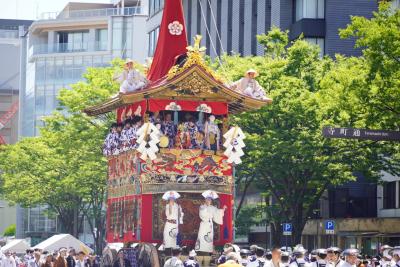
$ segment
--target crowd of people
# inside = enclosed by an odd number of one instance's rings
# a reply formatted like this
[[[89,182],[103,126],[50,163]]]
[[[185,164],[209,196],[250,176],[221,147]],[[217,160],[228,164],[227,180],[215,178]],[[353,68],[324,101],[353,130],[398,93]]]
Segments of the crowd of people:
[[[25,254],[21,258],[14,252],[9,251],[5,251],[3,256],[0,251],[0,267],[100,267],[100,261],[99,257],[93,254],[87,254],[82,251],[76,253],[75,249],[60,248],[58,251],[48,252],[50,251],[43,251],[39,249],[28,249]]]
[[[236,246],[231,244],[225,244],[222,255],[218,258],[216,266],[221,267],[315,267],[400,267],[400,246],[392,247],[385,245],[380,248],[380,253],[374,256],[362,255],[357,249],[351,248],[343,250],[337,247],[332,247],[325,249],[321,248],[308,252],[302,245],[298,245],[292,249],[287,247],[273,247],[270,251],[255,245],[250,246],[250,249],[240,249]],[[172,257],[165,262],[164,267],[206,267],[197,259],[195,251],[191,251],[186,259],[182,259],[180,247],[172,250]]]
[[[200,115],[199,112],[179,112],[178,117],[182,117],[181,121],[172,119],[172,112],[163,112],[163,114],[155,112],[150,115],[150,122],[157,127],[160,133],[158,137],[160,141],[157,145],[162,148],[193,149],[198,149],[219,150],[222,145],[221,130],[221,125],[213,114],[204,119],[204,114]],[[141,116],[134,115],[132,116],[128,115],[125,119],[123,123],[118,123],[112,124],[111,128],[104,142],[103,149],[103,154],[106,156],[118,155],[123,152],[136,149],[139,145],[135,142],[138,138],[137,132],[143,124],[143,120]]]

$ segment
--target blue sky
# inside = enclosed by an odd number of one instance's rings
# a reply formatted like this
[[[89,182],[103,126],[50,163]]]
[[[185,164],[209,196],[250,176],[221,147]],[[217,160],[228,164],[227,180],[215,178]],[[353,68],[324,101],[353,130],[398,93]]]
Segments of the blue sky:
[[[87,2],[106,3],[110,3],[110,0],[47,0],[0,0],[0,19],[36,19],[44,12],[55,12],[59,11],[69,2]]]

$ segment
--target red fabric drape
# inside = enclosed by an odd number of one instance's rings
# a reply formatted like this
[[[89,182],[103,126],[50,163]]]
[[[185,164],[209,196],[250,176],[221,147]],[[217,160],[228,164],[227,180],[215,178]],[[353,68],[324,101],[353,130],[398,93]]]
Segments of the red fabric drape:
[[[185,53],[188,45],[186,34],[186,28],[184,19],[182,3],[181,0],[165,0],[163,14],[157,45],[152,64],[149,70],[147,77],[150,81],[155,81],[165,76],[173,65],[174,65],[176,57]]]
[[[154,112],[156,111],[169,110],[172,105],[175,105],[170,103],[175,103],[179,108],[179,110],[186,111],[198,111],[199,106],[202,105],[202,108],[207,109],[206,113],[210,113],[216,115],[226,115],[228,112],[228,107],[227,103],[217,102],[198,101],[178,100],[159,100],[151,99],[148,101],[149,107],[149,111]]]
[[[128,113],[129,115],[129,111],[130,111],[132,115],[130,116],[134,116],[135,112],[140,111],[141,116],[143,117],[147,109],[147,102],[146,100],[142,100],[142,101],[134,103],[128,106],[120,108],[117,109],[117,123],[122,122],[122,116],[124,113],[126,117]]]
[[[153,240],[152,233],[152,220],[153,214],[152,195],[150,194],[142,194],[142,198],[141,221],[142,222],[141,229],[141,241],[144,242],[155,242],[155,240]]]

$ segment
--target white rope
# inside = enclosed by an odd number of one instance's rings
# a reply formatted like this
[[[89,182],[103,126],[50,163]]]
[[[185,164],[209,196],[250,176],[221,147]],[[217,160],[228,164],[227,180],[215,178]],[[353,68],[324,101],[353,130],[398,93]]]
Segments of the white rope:
[[[212,17],[216,31],[218,40],[219,40],[220,46],[223,53],[225,53],[224,47],[222,41],[222,39],[219,32],[217,25],[216,20],[211,4],[210,0],[207,0],[210,7],[210,9]]]
[[[208,27],[205,15],[203,11],[203,7],[201,1],[203,0],[198,0],[199,4],[200,4],[200,8],[202,15],[205,27],[211,43],[211,45],[216,55],[217,55],[217,52],[213,41],[212,38],[210,31]]]
[[[202,15],[205,27],[210,40],[211,45],[218,59],[218,62],[220,66],[223,71],[223,73],[226,73],[225,69],[221,61],[220,56],[219,58],[213,41],[212,38],[210,31],[207,25],[207,23],[204,12],[203,11],[203,7],[201,1],[203,0],[198,0],[199,4],[200,4],[200,8]],[[211,11],[211,7],[210,5],[210,9]],[[225,74],[224,77],[226,78]],[[217,29],[216,30],[218,33]]]

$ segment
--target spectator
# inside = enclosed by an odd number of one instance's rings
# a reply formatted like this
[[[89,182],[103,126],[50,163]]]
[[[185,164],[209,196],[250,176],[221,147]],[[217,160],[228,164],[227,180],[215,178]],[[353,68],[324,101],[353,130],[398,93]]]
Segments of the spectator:
[[[45,262],[41,264],[41,267],[53,267],[53,258],[52,254],[47,254],[46,259],[45,257]]]
[[[172,251],[172,258],[169,259],[165,262],[164,267],[184,267],[183,263],[179,258],[181,254],[181,249],[179,248],[173,248]]]
[[[85,256],[86,256],[84,252],[82,251],[80,251],[77,256],[76,265],[76,267],[89,267],[89,263],[86,261]]]
[[[40,251],[36,250],[33,255],[34,256],[32,260],[30,261],[28,266],[31,267],[41,267],[41,255]]]
[[[89,253],[88,263],[90,267],[100,267],[100,265],[98,257],[92,253],[90,255]]]
[[[126,259],[125,260],[124,255],[122,248],[121,251],[120,249],[117,255],[117,258],[114,263],[113,266],[114,267],[131,267],[131,265],[128,259]]]
[[[264,249],[260,247],[257,247],[252,249],[255,249],[255,254],[256,258],[255,260],[248,263],[247,266],[250,267],[262,267],[267,266],[266,261],[264,257],[265,251]],[[279,256],[280,258],[280,255]]]
[[[10,251],[7,251],[3,254],[5,255],[1,260],[1,267],[17,267],[16,264],[15,260],[12,256]]]
[[[223,264],[218,265],[218,267],[240,267],[243,266],[239,264],[240,259],[239,259],[237,254],[233,252],[231,252],[226,255],[226,262]]]
[[[54,264],[54,267],[67,267],[67,263],[65,259],[67,251],[67,249],[66,248],[62,248],[59,250],[59,254]]]
[[[75,267],[76,263],[76,262],[75,258],[76,254],[75,250],[72,247],[69,251],[68,255],[66,259],[67,265],[67,267]]]
[[[197,262],[195,257],[197,256],[196,252],[193,250],[189,252],[189,256],[187,260],[184,263],[184,267],[199,267],[199,263]]]

